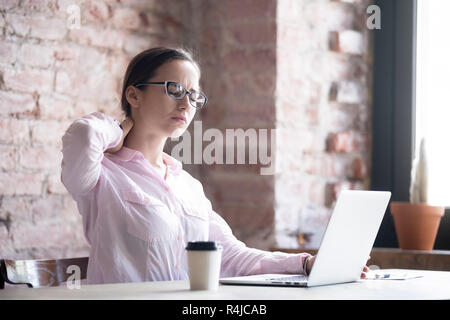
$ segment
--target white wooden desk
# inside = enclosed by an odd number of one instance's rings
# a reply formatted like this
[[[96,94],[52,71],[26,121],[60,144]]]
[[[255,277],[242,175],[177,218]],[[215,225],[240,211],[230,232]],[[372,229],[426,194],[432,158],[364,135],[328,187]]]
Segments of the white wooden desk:
[[[450,299],[450,272],[440,271],[420,271],[425,277],[408,280],[362,280],[352,283],[307,288],[285,287],[273,287],[220,285],[218,292],[200,291],[189,291],[189,281],[171,281],[91,285],[81,285],[81,289],[69,289],[65,286],[41,288],[8,288],[0,291],[0,300],[21,299],[84,299],[88,300],[121,299],[180,300],[299,300],[322,299],[326,300],[343,299],[444,299]],[[385,269],[386,273],[395,269]]]

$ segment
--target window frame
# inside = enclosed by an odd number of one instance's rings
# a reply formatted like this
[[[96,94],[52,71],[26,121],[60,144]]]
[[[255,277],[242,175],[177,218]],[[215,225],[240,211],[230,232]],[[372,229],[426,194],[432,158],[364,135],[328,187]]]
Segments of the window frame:
[[[417,0],[375,0],[374,4],[381,9],[381,29],[374,29],[373,74],[373,100],[372,125],[373,131],[372,148],[371,190],[390,190],[392,194],[391,201],[409,201],[409,190],[411,175],[412,162],[415,152],[416,74]],[[373,247],[390,247],[399,248],[392,216],[388,207]],[[445,214],[441,221],[434,249],[450,249],[450,216]],[[450,212],[447,207],[446,213]]]

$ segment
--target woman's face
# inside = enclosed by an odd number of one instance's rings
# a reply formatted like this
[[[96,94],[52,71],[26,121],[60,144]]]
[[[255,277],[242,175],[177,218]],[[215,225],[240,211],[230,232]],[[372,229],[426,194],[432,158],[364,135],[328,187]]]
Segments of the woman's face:
[[[165,89],[165,85],[153,85],[145,86],[135,89],[136,99],[132,104],[132,114],[134,123],[134,127],[144,130],[146,134],[150,133],[156,135],[173,138],[181,136],[187,128],[195,115],[196,110],[189,102],[189,96],[187,93],[184,98],[179,100],[175,100],[167,95]],[[199,84],[200,76],[198,70],[191,62],[184,60],[172,60],[160,66],[156,71],[155,77],[146,80],[149,82],[163,82],[168,80],[178,82],[189,91],[194,90],[199,91]],[[179,116],[186,118],[185,122],[173,118]]]

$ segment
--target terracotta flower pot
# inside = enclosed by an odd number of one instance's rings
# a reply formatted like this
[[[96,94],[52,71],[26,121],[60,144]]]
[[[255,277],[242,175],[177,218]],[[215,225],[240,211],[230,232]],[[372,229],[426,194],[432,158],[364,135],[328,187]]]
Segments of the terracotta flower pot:
[[[444,207],[440,206],[433,206],[423,203],[395,202],[391,202],[390,206],[390,210],[393,217],[397,235],[398,242],[401,249],[418,250],[432,250],[434,245],[440,221],[444,213]]]

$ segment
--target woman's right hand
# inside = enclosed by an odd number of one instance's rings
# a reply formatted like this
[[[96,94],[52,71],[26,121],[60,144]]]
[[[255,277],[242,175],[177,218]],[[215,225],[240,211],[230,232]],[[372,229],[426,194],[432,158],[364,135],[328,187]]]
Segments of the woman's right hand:
[[[118,151],[122,148],[125,138],[132,128],[134,123],[132,119],[130,117],[126,117],[121,123],[123,130],[122,138],[121,139],[120,143],[116,146],[112,148],[105,150],[105,152],[112,153],[114,153]]]
[[[305,270],[307,275],[309,275],[314,264],[316,257],[317,256],[312,256],[307,262],[306,270]],[[361,279],[363,279],[367,278],[367,273],[371,271],[370,270],[368,266],[364,266],[361,275]],[[370,259],[370,255],[368,259],[369,261]]]

